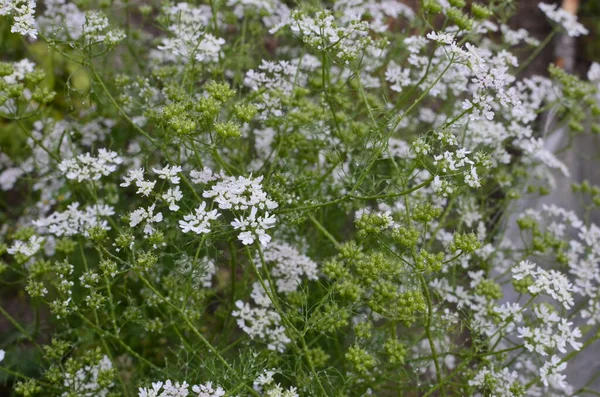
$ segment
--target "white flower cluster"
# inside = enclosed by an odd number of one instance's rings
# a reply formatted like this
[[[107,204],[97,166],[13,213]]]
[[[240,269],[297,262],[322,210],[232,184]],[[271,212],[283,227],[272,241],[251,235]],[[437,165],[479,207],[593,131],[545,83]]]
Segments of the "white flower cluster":
[[[244,85],[261,94],[257,97],[257,106],[261,119],[266,119],[270,117],[282,117],[284,113],[284,107],[281,96],[290,97],[296,87],[303,86],[305,79],[303,73],[299,71],[296,64],[289,61],[283,61],[273,62],[263,60],[257,70],[253,69],[248,70],[244,79]]]
[[[519,385],[519,377],[517,371],[511,371],[507,368],[503,368],[500,372],[492,368],[483,367],[471,380],[468,381],[468,385],[477,387],[482,390],[485,389],[489,390],[490,394],[496,397],[514,397],[513,390],[515,389],[515,385]]]
[[[530,277],[534,280],[528,288],[529,292],[534,295],[542,293],[550,296],[559,302],[567,309],[572,308],[574,301],[572,294],[573,287],[565,275],[558,271],[554,270],[547,271],[527,260],[523,260],[516,266],[512,268],[513,278],[516,280],[521,280],[526,277]]]
[[[270,28],[282,22],[289,17],[290,11],[288,6],[283,2],[279,0],[227,0],[227,6],[232,8],[234,13],[238,19],[243,19],[247,14],[256,13],[260,15],[263,23],[266,27]]]
[[[185,380],[182,384],[178,382],[174,383],[170,380],[166,380],[165,382],[160,381],[158,382],[152,382],[152,386],[149,388],[139,388],[138,397],[185,397],[190,395],[189,386],[190,386]],[[213,386],[213,382],[208,382],[204,384],[192,386],[193,396],[200,397],[221,397],[225,395],[225,392],[221,386]]]
[[[265,263],[270,267],[272,277],[277,287],[278,293],[290,293],[296,291],[304,276],[309,280],[317,280],[318,276],[318,267],[316,263],[308,257],[302,254],[296,249],[287,243],[276,241],[268,246],[263,252]]]
[[[211,22],[212,13],[210,6],[204,5],[198,7],[194,7],[187,3],[182,2],[175,5],[168,5],[163,8],[163,12],[169,19],[169,23],[168,29],[172,37],[162,38],[162,44],[157,48],[164,53],[165,59],[176,62],[178,61],[189,62],[194,58],[197,62],[206,63],[210,63],[217,62],[222,54],[221,48],[225,43],[224,39],[215,37],[211,34],[206,32],[206,28]]]
[[[125,32],[121,29],[108,30],[110,26],[108,18],[104,12],[95,10],[93,11],[88,11],[85,15],[85,21],[82,27],[82,36],[91,43],[99,42],[103,42],[108,45],[116,45],[126,37]]]
[[[210,222],[216,220],[220,215],[215,208],[210,211],[206,211],[206,202],[202,202],[200,206],[196,208],[194,212],[184,216],[184,219],[179,221],[179,225],[184,233],[192,232],[198,234],[206,234],[210,233]]]
[[[226,177],[222,170],[220,174],[215,173],[208,167],[204,167],[201,171],[195,170],[190,171],[190,178],[193,183],[198,184],[206,184],[210,182],[216,181]]]
[[[58,165],[59,170],[64,173],[67,179],[76,180],[79,182],[94,180],[99,180],[102,176],[106,176],[116,171],[118,165],[122,163],[123,159],[115,152],[104,149],[99,149],[98,153],[98,157],[93,157],[90,153],[80,154],[75,158],[64,160]]]
[[[565,29],[568,35],[572,37],[577,37],[583,35],[587,35],[589,32],[584,26],[577,21],[577,17],[573,14],[562,8],[557,4],[539,3],[538,6],[549,19],[555,22]]]
[[[361,17],[369,16],[369,26],[371,30],[380,33],[389,30],[389,20],[397,20],[401,15],[408,20],[414,19],[415,13],[409,6],[401,2],[394,0],[343,0],[335,2],[333,8],[335,12],[341,14],[339,18],[343,23],[349,23],[358,16]]]
[[[119,185],[122,187],[128,187],[133,183],[138,189],[136,193],[146,197],[151,194],[156,184],[156,181],[144,180],[144,174],[145,172],[143,168],[138,168],[140,169],[129,170],[128,175],[124,177],[124,182]]]
[[[257,306],[253,307],[247,302],[239,300],[235,303],[237,310],[233,311],[232,315],[237,318],[237,323],[240,328],[253,339],[258,339],[267,343],[267,349],[275,351],[284,352],[287,344],[291,341],[285,333],[285,329],[281,324],[281,317],[272,306],[271,301],[258,282],[254,282],[253,287],[252,298]]]
[[[44,13],[37,18],[37,24],[39,28],[47,37],[65,40],[71,39],[76,40],[80,38],[83,32],[83,27],[86,22],[86,13],[80,10],[75,3],[62,0],[44,0]]]
[[[285,334],[285,328],[281,326],[281,319],[279,315],[274,309],[269,297],[265,292],[260,283],[254,282],[251,297],[257,307],[251,307],[249,303],[238,301],[236,303],[237,310],[231,314],[238,318],[237,322],[239,327],[253,339],[266,340],[269,350],[285,351],[285,346],[291,341]],[[288,294],[297,290],[304,276],[309,280],[317,280],[317,264],[306,256],[301,254],[293,247],[286,243],[280,242],[274,242],[263,253],[265,263],[269,268],[270,273],[279,293]]]
[[[108,223],[103,217],[109,217],[115,214],[114,208],[108,205],[102,204],[87,206],[84,209],[80,209],[80,203],[76,202],[68,205],[67,210],[60,212],[56,211],[47,216],[34,221],[33,224],[39,229],[40,233],[50,234],[58,237],[67,236],[71,236],[81,234],[87,237],[89,228],[98,226],[106,230],[110,230]]]
[[[99,378],[102,372],[110,371],[114,366],[108,357],[104,356],[97,365],[87,366],[78,370],[75,374],[65,373],[64,386],[71,392],[77,393],[78,396],[87,397],[107,397],[113,384],[112,383],[104,387],[99,384]],[[64,392],[63,397],[65,397],[71,393]]]
[[[26,242],[19,240],[15,240],[10,248],[8,248],[7,252],[12,255],[19,254],[29,257],[34,255],[41,249],[44,239],[35,235],[30,237],[28,241]]]
[[[312,17],[297,10],[293,10],[288,19],[270,30],[272,34],[286,26],[295,34],[300,36],[303,42],[317,50],[322,51],[326,49],[333,50],[336,56],[345,63],[358,58],[369,46],[373,45],[373,41],[369,36],[369,24],[355,17],[347,21],[342,26],[338,26],[338,22],[342,23],[342,20],[338,21],[331,12],[325,11],[318,12]]]
[[[246,178],[241,176],[237,178],[233,177],[226,177],[219,181],[209,190],[203,191],[203,197],[208,198],[212,198],[219,208],[225,210],[231,210],[235,212],[244,211],[245,214],[239,216],[231,222],[231,226],[240,231],[238,237],[243,244],[248,245],[253,243],[257,237],[261,244],[265,247],[272,238],[266,232],[267,229],[271,228],[275,225],[276,219],[273,215],[269,215],[268,210],[277,208],[278,204],[274,201],[269,199],[263,190],[261,184],[263,177],[254,178]],[[247,215],[247,209],[251,211]]]
[[[36,5],[35,0],[0,0],[0,16],[13,16],[13,24],[11,28],[11,32],[16,33],[36,39],[38,33],[35,27],[35,19],[34,17]]]
[[[278,372],[273,369],[270,370],[266,369],[253,381],[253,387],[257,392],[266,397],[299,397],[299,394],[297,392],[297,388],[292,386],[288,389],[284,389],[279,383],[275,383],[273,376]]]
[[[141,208],[137,209],[130,214],[130,227],[134,227],[143,222],[144,222],[144,227],[143,232],[146,236],[154,233],[155,229],[153,225],[155,223],[159,223],[163,220],[163,216],[161,212],[154,213],[155,208],[155,204],[153,204],[147,208]]]

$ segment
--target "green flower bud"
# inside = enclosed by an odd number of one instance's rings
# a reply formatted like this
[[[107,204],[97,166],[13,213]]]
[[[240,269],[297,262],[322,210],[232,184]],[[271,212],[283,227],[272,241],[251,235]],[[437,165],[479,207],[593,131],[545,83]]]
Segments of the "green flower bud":
[[[32,298],[41,297],[45,296],[48,292],[49,291],[45,288],[43,283],[32,279],[29,279],[25,289]]]
[[[158,261],[158,257],[153,253],[150,251],[145,251],[143,252],[137,256],[136,261],[136,266],[143,270],[148,270],[154,267]]]

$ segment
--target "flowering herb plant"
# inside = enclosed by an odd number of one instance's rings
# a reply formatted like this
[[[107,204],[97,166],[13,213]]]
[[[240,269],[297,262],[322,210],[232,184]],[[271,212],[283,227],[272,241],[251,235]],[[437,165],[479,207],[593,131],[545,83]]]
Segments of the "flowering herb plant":
[[[342,0],[324,4],[237,0],[198,2],[149,2],[0,0],[0,33],[3,41],[0,68],[0,124],[8,134],[0,142],[0,187],[3,192],[0,237],[0,280],[3,290],[27,298],[33,321],[0,305],[0,312],[17,336],[0,339],[0,371],[15,396],[189,396],[558,396],[585,395],[595,380],[567,377],[568,365],[600,337],[600,229],[589,217],[600,203],[600,189],[585,182],[572,187],[591,203],[582,214],[554,205],[523,207],[523,202],[551,192],[572,171],[547,143],[559,135],[572,140],[600,131],[600,65],[593,64],[585,81],[551,65],[548,76],[524,76],[522,72],[557,33],[574,37],[588,33],[574,16],[552,4],[539,3],[553,29],[542,41],[506,25],[513,9],[511,1],[422,0],[413,8],[397,0]]]

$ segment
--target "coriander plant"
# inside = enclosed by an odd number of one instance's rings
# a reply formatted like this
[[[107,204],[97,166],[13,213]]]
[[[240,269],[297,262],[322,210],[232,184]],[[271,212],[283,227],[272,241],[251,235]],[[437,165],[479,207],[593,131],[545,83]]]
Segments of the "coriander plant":
[[[214,0],[203,2],[80,0],[0,0],[0,221],[0,317],[5,321],[0,338],[0,392],[18,396],[108,397],[261,396],[595,396],[598,374],[586,379],[568,372],[568,365],[600,338],[600,228],[592,221],[600,203],[600,187],[574,180],[573,191],[586,203],[581,214],[554,204],[535,205],[536,198],[551,193],[560,181],[571,181],[571,171],[561,157],[580,135],[600,133],[600,65],[593,63],[585,80],[551,64],[545,77],[522,72],[557,36],[588,34],[575,16],[553,4],[539,3],[552,31],[545,39],[507,25],[515,9],[514,1],[421,0],[410,6],[399,0],[356,0],[288,2],[277,0]],[[556,154],[548,144],[563,140]]]

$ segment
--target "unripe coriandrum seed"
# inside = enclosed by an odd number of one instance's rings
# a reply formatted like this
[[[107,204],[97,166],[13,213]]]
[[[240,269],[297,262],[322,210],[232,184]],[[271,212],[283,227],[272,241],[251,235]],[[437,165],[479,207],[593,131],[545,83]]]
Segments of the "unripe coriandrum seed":
[[[48,357],[55,360],[61,360],[69,349],[69,343],[60,339],[52,338],[51,344],[44,346],[44,350]]]
[[[451,7],[446,10],[446,14],[449,20],[455,23],[460,29],[465,30],[471,30],[473,23],[466,15],[461,12],[458,8]]]
[[[44,71],[39,69],[36,69],[33,71],[25,74],[24,79],[27,83],[34,85],[40,82],[44,79],[46,75]]]
[[[371,321],[367,320],[368,321],[362,321],[356,324],[354,328],[354,330],[355,334],[358,339],[370,339],[372,335],[372,325]]]
[[[407,248],[415,248],[419,240],[420,232],[415,228],[411,226],[409,227],[400,227],[393,229],[391,236],[394,241],[403,246]]]
[[[485,296],[493,300],[499,299],[503,296],[501,286],[493,281],[494,280],[484,279],[476,286],[475,291],[476,295]]]
[[[466,4],[465,0],[448,0],[449,4],[454,7],[459,8],[461,8],[465,7]]]
[[[308,350],[308,354],[312,363],[315,367],[324,367],[327,363],[330,357],[330,355],[325,352],[322,348],[318,347],[316,347]]]
[[[252,104],[236,104],[234,107],[234,113],[237,118],[241,121],[247,123],[253,119],[257,112],[257,107]]]
[[[230,121],[223,123],[217,123],[214,127],[217,134],[224,138],[237,138],[241,136],[241,131],[239,125]]]
[[[55,96],[56,96],[56,92],[52,91],[45,87],[36,87],[32,94],[32,99],[37,102],[43,104],[47,104],[54,100]]]
[[[346,326],[350,317],[350,313],[348,309],[343,307],[339,307],[336,302],[326,303],[322,309],[316,312],[311,316],[310,320],[317,330],[331,333]]]
[[[356,301],[364,294],[364,289],[360,286],[356,280],[352,279],[348,279],[334,285],[334,287],[341,296],[351,301]]]
[[[528,293],[528,288],[535,283],[531,276],[527,276],[519,280],[512,280],[512,284],[515,289],[515,291],[521,294],[525,294]]]
[[[29,397],[38,395],[42,391],[42,387],[33,379],[30,379],[24,382],[19,381],[15,384],[14,389],[17,394],[25,397]]]
[[[225,82],[221,82],[211,81],[205,87],[207,92],[214,98],[221,102],[225,102],[234,97],[237,91],[231,89],[229,85]]]
[[[323,271],[326,276],[332,279],[338,279],[343,278],[349,276],[348,271],[341,262],[334,259],[327,262],[323,265]]]
[[[406,354],[407,350],[405,345],[396,339],[389,338],[384,344],[384,348],[388,356],[388,359],[391,364],[404,364]]]
[[[366,237],[368,235],[376,235],[380,233],[391,225],[393,221],[390,216],[377,213],[364,212],[355,222],[356,226],[359,230],[358,236],[362,238]]]
[[[222,108],[222,103],[216,99],[212,97],[203,97],[195,103],[194,108],[197,112],[201,113],[202,117],[205,121],[212,121],[218,115]]]
[[[22,95],[25,88],[23,84],[19,83],[7,86],[7,93],[9,98],[17,98],[21,96]]]
[[[95,242],[96,244],[100,244],[106,239],[107,235],[107,231],[106,229],[99,226],[93,226],[88,230],[88,234],[91,241]]]
[[[413,213],[413,219],[420,223],[428,223],[440,216],[443,210],[439,207],[434,206],[430,203],[422,203],[424,204],[419,204],[414,208]]]
[[[350,363],[354,367],[355,371],[361,374],[366,374],[375,366],[376,362],[375,358],[362,348],[356,345],[349,348],[347,354],[346,352],[345,357]]]
[[[153,9],[151,5],[143,4],[138,7],[138,9],[141,15],[145,17],[149,16],[152,12]]]
[[[427,252],[428,251],[421,250],[414,266],[419,270],[427,274],[434,273],[440,271],[442,267],[442,263],[444,258],[444,253],[442,252],[435,254]]]
[[[477,4],[472,4],[471,7],[471,11],[473,15],[476,19],[483,20],[487,19],[493,15],[492,11],[487,7],[483,5]]]
[[[449,251],[453,253],[460,251],[467,254],[475,251],[481,248],[481,244],[474,233],[455,233],[453,237],[453,241],[449,247]]]
[[[13,65],[9,63],[4,62],[0,62],[0,77],[4,77],[13,74],[14,70]]]

